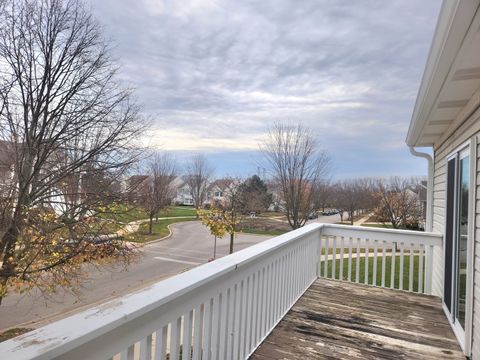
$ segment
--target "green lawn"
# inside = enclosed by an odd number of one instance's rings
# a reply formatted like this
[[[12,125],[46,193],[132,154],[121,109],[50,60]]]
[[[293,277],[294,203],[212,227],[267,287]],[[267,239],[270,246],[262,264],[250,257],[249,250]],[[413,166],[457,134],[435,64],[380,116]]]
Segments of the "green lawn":
[[[189,216],[196,216],[196,210],[194,207],[188,206],[172,206],[159,212],[159,217],[170,217]]]
[[[121,223],[127,223],[138,220],[144,219],[148,216],[143,209],[136,207],[130,206],[127,204],[117,204],[109,208],[104,212],[99,215],[100,218],[109,219]]]
[[[126,204],[120,204],[115,206],[115,208],[108,212],[101,214],[100,217],[107,219],[111,219],[118,222],[124,223],[128,223],[134,221],[146,219],[148,218],[148,215],[144,209],[140,207],[133,207]],[[196,216],[196,211],[194,207],[186,206],[172,206],[162,210],[158,213],[158,217],[167,217],[190,216]]]
[[[410,256],[405,254],[404,258],[403,273],[403,290],[409,290]],[[385,286],[390,288],[391,280],[391,276],[392,256],[386,256],[385,267]],[[419,256],[415,254],[414,258],[413,281],[413,291],[418,291]],[[395,256],[395,273],[394,288],[400,289],[400,256]],[[381,286],[382,262],[382,257],[381,255],[377,257],[376,285]],[[361,256],[359,264],[359,282],[363,284],[365,281],[365,258]],[[373,276],[374,258],[369,256],[368,261],[368,284],[373,285]],[[331,278],[332,276],[332,260],[328,260],[327,274],[325,274],[324,263],[322,260],[321,272],[321,276]],[[345,257],[343,263],[343,275],[342,280],[348,280],[348,257]],[[352,257],[351,274],[351,281],[356,281],[356,268],[357,260]],[[335,262],[335,278],[340,280],[340,261],[338,258]]]
[[[183,219],[170,219],[160,220],[157,222],[154,221],[153,224],[152,234],[148,234],[148,229],[149,225],[148,222],[140,225],[139,231],[129,236],[127,240],[134,242],[143,243],[162,238],[169,234],[168,225],[180,222],[191,221],[195,221],[195,218],[188,219],[187,217]]]

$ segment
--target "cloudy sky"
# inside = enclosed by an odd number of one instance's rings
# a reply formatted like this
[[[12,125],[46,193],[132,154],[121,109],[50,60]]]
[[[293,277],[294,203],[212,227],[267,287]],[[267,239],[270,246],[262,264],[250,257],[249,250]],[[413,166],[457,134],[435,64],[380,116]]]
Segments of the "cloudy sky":
[[[411,157],[404,141],[440,6],[440,0],[255,0],[90,0],[95,15],[114,44],[114,55],[121,67],[120,78],[136,88],[136,96],[152,122],[152,131],[144,137],[146,143],[175,153],[180,161],[193,153],[205,153],[216,169],[217,175],[247,175],[256,172],[259,156],[258,145],[273,122],[300,122],[311,129],[333,160],[333,176],[338,179],[359,176],[418,175],[426,174],[426,160]]]

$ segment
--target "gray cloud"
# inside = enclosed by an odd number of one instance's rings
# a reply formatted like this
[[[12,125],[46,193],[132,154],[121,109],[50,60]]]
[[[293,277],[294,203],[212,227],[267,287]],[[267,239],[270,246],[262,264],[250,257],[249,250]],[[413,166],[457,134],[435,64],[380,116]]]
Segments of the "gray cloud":
[[[267,0],[259,1],[203,0],[162,1],[152,0],[103,0],[91,2],[94,13],[115,45],[114,54],[121,64],[120,78],[137,88],[137,95],[145,110],[154,120],[154,131],[147,136],[150,142],[171,150],[208,150],[213,151],[254,150],[268,127],[275,121],[301,121],[317,133],[324,147],[341,153],[337,156],[348,163],[348,153],[363,146],[365,156],[385,156],[386,162],[391,151],[397,152],[402,148],[441,0],[374,0],[352,1],[326,0]]]

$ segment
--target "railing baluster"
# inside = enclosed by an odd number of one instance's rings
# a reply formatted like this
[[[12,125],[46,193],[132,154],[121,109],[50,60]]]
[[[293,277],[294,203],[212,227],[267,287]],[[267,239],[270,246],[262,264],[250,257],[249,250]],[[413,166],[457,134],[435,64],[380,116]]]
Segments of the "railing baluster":
[[[239,343],[238,358],[241,359],[245,357],[244,350],[245,352],[246,333],[245,335],[246,329],[247,316],[248,306],[248,277],[242,281],[241,286],[241,308],[240,319],[238,339]]]
[[[204,304],[200,304],[195,308],[194,313],[194,338],[193,345],[192,360],[200,360],[202,357],[202,353],[203,331],[204,305]]]
[[[182,355],[182,360],[190,360],[190,352],[192,336],[192,328],[193,314],[193,310],[191,310],[184,316],[183,327],[183,334]]]
[[[387,243],[386,241],[382,241],[382,269],[381,282],[381,286],[384,287],[385,287],[386,268],[386,249]]]
[[[222,294],[220,291],[215,297],[213,301],[212,316],[212,322],[213,326],[212,326],[211,349],[211,359],[214,360],[218,359],[219,355],[220,345],[220,337],[222,309]]]
[[[285,273],[285,256],[283,253],[280,258],[279,280],[279,286],[276,304],[277,302],[277,309],[276,318],[278,319],[281,315],[283,311],[283,294],[285,290],[284,291]]]
[[[352,237],[349,237],[349,241],[348,266],[348,280],[350,283],[352,276],[352,245],[353,241]]]
[[[144,338],[140,340],[139,345],[139,357],[138,355],[139,360],[146,360],[147,358],[147,338]],[[150,358],[148,359],[150,360]]]
[[[332,279],[336,279],[336,247],[337,237],[335,236],[333,236],[332,253],[332,273],[331,277]]]
[[[171,325],[170,344],[170,359],[175,359],[175,360],[179,358],[180,347],[181,327],[181,317],[180,317],[176,319],[178,320],[173,321]]]
[[[220,360],[225,359],[226,355],[227,332],[228,332],[227,328],[228,316],[228,308],[230,289],[225,289],[221,295],[221,309],[220,316],[219,333],[218,346],[217,344],[218,349],[218,353],[216,359]]]
[[[356,261],[356,283],[359,283],[360,279],[360,240],[361,242],[360,238],[357,238]]]
[[[255,272],[252,276],[252,282],[251,287],[252,291],[251,294],[251,298],[252,310],[250,316],[250,324],[249,333],[250,331],[249,340],[249,346],[248,344],[249,349],[253,349],[256,345],[256,329],[258,301],[258,272]]]
[[[423,267],[424,261],[424,246],[422,243],[419,248],[419,254],[418,281],[418,293],[423,293],[423,277],[424,271]]]
[[[426,251],[425,268],[425,293],[427,294],[431,294],[432,290],[432,286],[433,266],[433,246],[431,245],[427,245],[425,251]]]
[[[262,337],[261,330],[262,318],[264,299],[263,301],[264,279],[264,273],[265,269],[263,268],[262,268],[259,273],[259,285],[258,283],[259,288],[258,293],[259,291],[259,299],[257,315],[258,315],[256,322],[257,322],[256,327],[256,335],[255,344],[259,343]]]
[[[291,285],[288,302],[291,303],[292,300],[296,291],[297,280],[298,270],[298,261],[297,263],[298,255],[298,248],[296,248],[292,250],[292,255],[291,260],[293,264],[292,266],[293,272],[292,270]]]
[[[168,332],[168,327],[167,325],[156,331],[155,336],[155,360],[165,360],[166,358],[166,347]]]
[[[251,329],[253,309],[253,290],[252,292],[253,284],[253,274],[247,278],[246,306],[245,323],[245,330],[244,335],[245,339],[244,344],[244,357],[249,354],[250,350],[250,346],[251,333],[252,333]]]
[[[226,355],[224,359],[232,359],[233,353],[233,344],[234,338],[233,340],[234,334],[236,313],[235,308],[236,302],[237,284],[231,286],[230,291],[228,306],[227,315],[226,348]]]
[[[378,244],[378,240],[374,240],[374,248],[373,267],[373,277],[372,284],[373,286],[377,286],[377,262]]]
[[[264,316],[262,332],[262,338],[264,334],[265,334],[269,324],[270,301],[271,291],[271,285],[272,263],[271,263],[267,265],[266,277],[265,296]]]
[[[340,245],[340,260],[339,279],[342,280],[343,280],[343,276],[344,258],[344,236],[341,236]]]
[[[289,253],[288,250],[284,256],[284,273],[282,282],[283,284],[283,291],[281,294],[282,310],[282,314],[284,313],[287,307],[287,301],[288,283],[288,279],[290,274],[289,263],[290,265],[289,258]]]
[[[277,318],[279,311],[280,294],[281,270],[281,255],[276,259],[274,267],[273,282],[274,282],[273,286],[272,299],[272,304],[271,323],[273,324]]]
[[[265,330],[266,314],[267,309],[268,283],[268,277],[269,267],[268,265],[263,268],[262,275],[262,301],[260,322],[259,333],[259,337],[258,341],[261,341],[264,335]]]
[[[239,357],[240,342],[241,336],[240,337],[241,331],[241,322],[243,302],[242,303],[243,293],[243,281],[241,281],[236,285],[235,306],[234,304],[235,312],[234,323],[232,336],[233,346],[233,352],[232,359],[238,359]]]
[[[369,284],[369,240],[367,237],[365,240],[365,260],[364,267],[365,271],[364,276],[364,284]]]
[[[400,264],[399,283],[399,289],[402,290],[403,290],[403,285],[404,267],[404,244],[403,240],[400,244]]]
[[[391,279],[390,288],[394,289],[395,287],[395,275],[396,256],[396,242],[393,242],[392,244],[391,259]]]
[[[323,276],[324,278],[328,278],[328,267],[329,249],[329,238],[327,235],[325,238],[325,255],[324,260],[325,258],[324,268],[324,272]]]
[[[204,333],[203,337],[204,341],[204,357],[210,359],[211,357],[212,332],[213,320],[213,303],[214,299],[210,298],[205,304],[204,327]]]
[[[123,351],[121,352],[120,356],[121,360],[134,360],[134,353],[135,345],[133,344]]]
[[[324,248],[323,245],[323,238],[320,234],[318,241],[318,245],[317,270],[316,268],[317,273],[317,277],[322,277],[322,253]]]
[[[412,292],[413,290],[414,269],[414,246],[411,242],[410,246],[410,250],[409,276],[409,291]]]

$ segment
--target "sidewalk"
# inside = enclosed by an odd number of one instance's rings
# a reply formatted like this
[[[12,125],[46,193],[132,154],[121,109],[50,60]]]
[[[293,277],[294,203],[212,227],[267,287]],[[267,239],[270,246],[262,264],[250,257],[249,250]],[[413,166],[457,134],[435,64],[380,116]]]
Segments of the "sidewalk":
[[[371,214],[367,214],[367,215],[361,218],[353,223],[354,226],[360,226],[364,223],[368,221],[367,220],[371,217]]]

